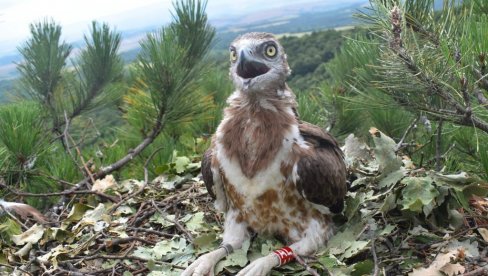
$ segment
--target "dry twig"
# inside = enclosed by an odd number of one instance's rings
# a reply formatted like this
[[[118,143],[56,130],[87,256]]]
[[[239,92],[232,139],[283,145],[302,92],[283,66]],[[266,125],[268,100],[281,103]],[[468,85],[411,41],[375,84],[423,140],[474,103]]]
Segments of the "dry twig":
[[[305,260],[301,257],[297,255],[295,255],[295,258],[299,264],[301,264],[306,270],[308,272],[312,275],[315,276],[320,276],[316,270],[315,270],[307,264]]]
[[[193,238],[191,234],[178,222],[177,218],[174,219],[176,220],[172,220],[168,218],[167,218],[163,211],[160,209],[154,201],[155,200],[151,200],[151,202],[155,209],[160,213],[162,218],[167,221],[172,223],[182,232],[183,232],[188,239],[189,241],[193,242]]]
[[[142,186],[136,191],[133,193],[128,195],[121,200],[116,204],[112,206],[110,212],[108,213],[112,213],[120,206],[125,202],[130,199],[142,193],[145,188],[148,184],[149,180],[147,167],[149,163],[155,155],[158,152],[164,148],[160,147],[153,151],[144,164],[144,182]]]

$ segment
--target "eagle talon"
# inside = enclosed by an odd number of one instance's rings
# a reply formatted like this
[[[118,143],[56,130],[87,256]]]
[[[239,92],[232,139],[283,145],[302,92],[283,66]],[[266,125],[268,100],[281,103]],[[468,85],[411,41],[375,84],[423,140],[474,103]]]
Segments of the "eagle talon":
[[[215,276],[214,269],[215,265],[226,255],[225,249],[220,248],[216,250],[208,253],[201,256],[192,263],[180,276]]]
[[[257,259],[252,262],[238,273],[236,276],[265,276],[269,274],[273,268],[279,265],[279,261],[275,254],[271,254],[264,257]]]

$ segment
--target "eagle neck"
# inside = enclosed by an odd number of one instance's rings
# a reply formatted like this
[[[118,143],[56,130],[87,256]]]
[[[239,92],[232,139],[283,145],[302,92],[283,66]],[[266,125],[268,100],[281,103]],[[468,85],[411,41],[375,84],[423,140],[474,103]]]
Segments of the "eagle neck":
[[[220,142],[223,146],[227,157],[238,162],[242,172],[246,177],[251,178],[271,164],[282,147],[284,138],[290,130],[292,126],[297,124],[297,120],[293,111],[293,101],[285,97],[281,97],[275,92],[276,96],[264,95],[250,97],[243,93],[238,93],[229,99],[230,106],[226,108],[223,124],[220,129],[221,137]]]

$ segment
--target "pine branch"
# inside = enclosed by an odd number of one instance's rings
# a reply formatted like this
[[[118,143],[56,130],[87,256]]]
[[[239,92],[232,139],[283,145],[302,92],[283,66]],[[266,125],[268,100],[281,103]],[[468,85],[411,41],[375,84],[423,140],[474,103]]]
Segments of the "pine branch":
[[[207,17],[204,11],[207,2],[191,0],[177,1],[174,5],[176,13],[173,23],[154,34],[150,34],[141,44],[142,49],[136,64],[139,80],[136,85],[142,86],[141,90],[146,91],[150,94],[153,106],[156,111],[151,130],[137,146],[123,157],[114,163],[104,167],[92,175],[93,179],[86,177],[67,191],[74,191],[97,179],[103,178],[110,173],[120,169],[131,161],[153,142],[168,124],[174,124],[191,116],[200,114],[205,111],[199,99],[196,103],[191,101],[189,97],[196,96],[197,90],[193,88],[203,72],[202,59],[208,52],[216,31],[207,23]]]
[[[488,100],[484,95],[483,91],[481,90],[482,89],[488,92],[488,81],[485,75],[483,75],[481,71],[476,69],[474,69],[475,76],[478,78],[477,84],[481,89],[479,89],[474,88],[473,91],[478,101],[484,108],[488,109]]]
[[[419,108],[430,112],[435,117],[439,119],[444,119],[448,121],[467,126],[473,126],[488,133],[488,122],[472,114],[471,110],[462,105],[453,98],[452,94],[444,90],[442,85],[437,81],[425,74],[425,72],[415,63],[413,58],[408,53],[406,49],[402,46],[400,22],[401,17],[399,9],[396,6],[391,12],[391,20],[394,35],[390,43],[390,50],[394,53],[410,72],[412,76],[418,79],[422,83],[426,85],[430,90],[434,94],[440,97],[451,109],[448,114],[456,116],[449,116],[441,115],[435,110],[428,106],[420,106]],[[399,100],[395,97],[394,97],[397,101]]]

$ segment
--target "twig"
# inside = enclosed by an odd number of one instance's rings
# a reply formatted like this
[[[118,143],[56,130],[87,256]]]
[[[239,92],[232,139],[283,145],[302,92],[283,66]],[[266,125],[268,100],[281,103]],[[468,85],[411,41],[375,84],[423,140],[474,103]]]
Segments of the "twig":
[[[379,270],[378,259],[376,253],[375,244],[375,240],[373,237],[372,242],[371,251],[373,256],[374,264],[374,271],[373,276],[378,276],[379,274]]]
[[[163,211],[160,209],[154,201],[155,200],[151,200],[152,205],[154,206],[156,210],[160,213],[163,219],[174,224],[178,229],[184,233],[191,242],[193,242],[193,238],[191,234],[176,220],[178,219],[172,220],[168,218],[167,218]]]
[[[108,246],[116,246],[122,244],[131,242],[135,241],[139,241],[139,242],[148,244],[153,245],[155,245],[155,242],[151,241],[138,237],[134,236],[130,236],[130,237],[114,239],[112,240],[107,241],[104,243],[109,245]],[[108,247],[105,244],[104,247]]]
[[[443,120],[441,119],[440,118],[437,129],[436,141],[436,145],[435,149],[436,151],[435,155],[436,165],[436,170],[437,172],[441,171],[442,167],[441,160],[442,156],[441,152],[442,140],[442,132]]]
[[[121,200],[116,204],[114,204],[111,208],[109,212],[110,214],[114,212],[118,207],[128,200],[142,193],[145,188],[148,184],[149,180],[147,167],[149,163],[155,155],[158,152],[164,148],[165,147],[160,147],[151,153],[151,154],[145,162],[144,165],[144,182],[142,186],[136,191],[128,195]]]
[[[105,194],[98,191],[83,190],[81,191],[68,191],[49,193],[38,193],[40,194],[34,193],[20,192],[12,189],[7,186],[7,185],[0,183],[0,188],[1,188],[5,189],[14,194],[18,196],[37,197],[43,197],[60,196],[78,194],[93,194],[109,200],[113,202],[118,202],[119,200],[114,197]]]
[[[33,276],[33,274],[28,271],[23,269],[19,267],[12,266],[4,263],[0,263],[0,267],[2,266],[7,267],[13,269],[14,269],[14,271],[17,269],[24,273],[28,275]]]
[[[486,75],[483,75],[482,71],[475,69],[474,70],[475,74],[478,78],[478,81],[475,83],[478,83],[478,87],[479,87],[485,90],[488,90],[488,80],[486,79]],[[473,91],[480,104],[487,109],[488,109],[488,100],[484,95],[483,91],[480,89],[476,89],[476,87]]]
[[[402,137],[398,143],[396,147],[395,152],[398,152],[403,146],[404,148],[404,141],[413,128],[415,127],[417,123],[420,118],[421,117],[416,117],[408,127],[404,133]]]
[[[480,267],[474,270],[467,272],[461,275],[464,276],[470,276],[481,275],[482,272],[488,272],[488,266],[482,266],[484,267]]]
[[[474,72],[478,79],[476,82],[480,88],[485,89],[483,90],[488,90],[488,79],[487,77],[488,75],[486,75],[481,71],[477,69],[474,69]]]
[[[59,263],[63,264],[70,263],[74,261],[78,262],[82,262],[97,259],[121,260],[126,260],[124,259],[138,261],[146,263],[148,260],[146,259],[134,256],[128,256],[110,255],[106,255],[98,254],[92,256],[86,257],[82,257],[64,260],[59,262]],[[166,262],[159,261],[157,260],[152,260],[157,264],[162,264],[172,266],[170,267],[183,270],[187,267],[183,267]]]
[[[297,262],[301,264],[311,275],[316,276],[320,276],[317,271],[312,268],[307,264],[303,258],[297,255],[295,255],[295,260],[296,258]]]
[[[474,93],[480,104],[487,109],[488,109],[488,99],[484,96],[483,92],[479,89],[474,89]]]
[[[464,102],[466,108],[466,112],[465,116],[466,116],[468,120],[470,116],[471,118],[472,113],[470,96],[468,93],[468,85],[466,77],[463,75],[460,81],[461,87],[461,91],[463,96]]]
[[[157,235],[160,236],[171,238],[175,236],[174,235],[167,233],[154,230],[150,229],[135,227],[127,227],[127,230],[137,231],[144,232]]]
[[[70,123],[70,119],[68,117],[66,110],[64,112],[65,122],[65,126],[64,130],[62,134],[62,138],[61,140],[63,141],[65,148],[66,151],[73,162],[77,168],[81,168],[80,164],[79,164],[74,156],[71,151],[68,139]]]
[[[65,269],[59,266],[55,269],[58,270],[63,274],[61,275],[78,276],[94,276],[97,274],[81,272],[77,270],[76,271],[74,267],[70,267],[66,269]],[[55,273],[54,275],[56,275]]]
[[[74,145],[76,151],[83,165],[84,170],[85,168],[86,173],[90,178],[92,184],[95,183],[95,179],[92,173],[88,167],[87,164],[84,159],[80,150],[78,146]],[[68,136],[72,142],[74,144],[75,144],[75,142],[73,138],[68,134]],[[88,188],[91,188],[89,187],[91,186],[87,185]],[[88,184],[87,182],[86,184]]]

